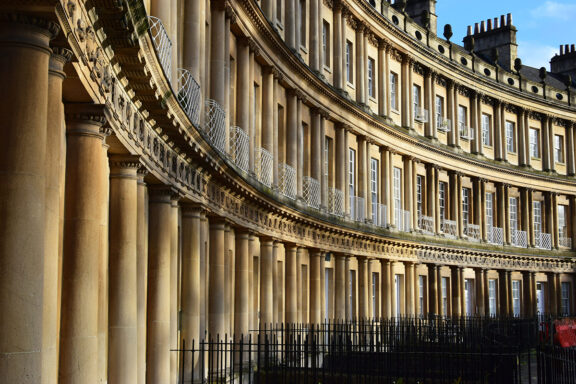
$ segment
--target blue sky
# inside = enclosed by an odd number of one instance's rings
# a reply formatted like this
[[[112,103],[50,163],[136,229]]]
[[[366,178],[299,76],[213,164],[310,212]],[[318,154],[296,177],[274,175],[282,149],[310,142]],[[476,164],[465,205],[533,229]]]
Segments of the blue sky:
[[[462,40],[467,32],[467,26],[491,18],[498,17],[503,14],[511,13],[517,30],[518,55],[526,65],[538,68],[544,66],[549,70],[549,60],[559,51],[559,44],[576,44],[576,0],[541,1],[531,0],[437,0],[436,11],[438,17],[438,35],[442,36],[444,24],[452,24],[453,34],[452,41],[462,44]]]

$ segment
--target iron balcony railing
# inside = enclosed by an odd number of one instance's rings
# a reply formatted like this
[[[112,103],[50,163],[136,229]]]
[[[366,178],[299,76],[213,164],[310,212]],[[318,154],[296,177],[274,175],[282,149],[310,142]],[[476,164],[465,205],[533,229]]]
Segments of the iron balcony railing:
[[[171,80],[172,50],[172,43],[163,25],[162,21],[158,18],[153,16],[149,16],[150,32],[160,63],[165,73],[167,79]]]
[[[285,196],[291,199],[296,199],[297,190],[296,179],[296,170],[291,166],[282,162],[279,166],[279,191]]]
[[[264,148],[258,147],[260,148],[256,148],[255,167],[255,171],[257,179],[263,184],[269,187],[273,186],[272,185],[273,179],[273,155],[269,151]]]
[[[205,131],[211,144],[215,148],[221,152],[225,152],[226,136],[226,123],[225,125],[226,118],[224,109],[215,101],[211,99],[207,99],[205,102],[206,114]]]
[[[247,133],[238,126],[230,126],[230,151],[231,157],[235,164],[240,168],[246,172],[250,171],[249,170],[249,137]]]
[[[429,111],[421,107],[414,109],[414,120],[418,121],[419,122],[424,123],[428,122],[429,118]]]
[[[450,132],[451,130],[452,125],[451,120],[445,118],[440,116],[437,116],[436,125],[437,130],[443,132]]]
[[[558,242],[559,247],[570,248],[571,250],[572,246],[572,239],[568,237],[563,236],[559,236],[558,241]]]
[[[303,179],[303,196],[308,206],[316,209],[320,209],[320,202],[321,198],[320,193],[320,182],[312,177],[306,176]]]
[[[201,93],[200,86],[188,70],[180,68],[178,70],[178,94],[177,96],[179,103],[194,126],[198,127],[200,123],[201,99]]]
[[[423,233],[427,234],[432,235],[435,233],[434,224],[434,218],[430,216],[419,214],[418,217],[418,227],[422,232]]]
[[[527,233],[526,231],[516,230],[512,229],[514,230],[511,230],[511,244],[514,246],[518,247],[525,248],[528,246]]]
[[[372,206],[372,218],[373,224],[377,226],[386,228],[388,226],[387,213],[387,206],[383,204],[377,203],[373,203]]]
[[[342,191],[338,189],[329,187],[328,190],[328,204],[329,212],[334,215],[339,216],[344,216],[344,195]]]
[[[487,242],[490,243],[494,244],[503,245],[504,241],[504,233],[503,228],[495,227],[491,226],[487,226]]]
[[[468,238],[469,240],[476,241],[480,241],[481,238],[480,227],[479,225],[475,224],[468,223],[464,228],[464,233]]]
[[[551,234],[539,232],[538,232],[534,234],[534,240],[536,249],[537,248],[548,250],[552,250],[552,238]]]
[[[445,237],[452,238],[457,238],[458,236],[457,222],[453,220],[444,219],[441,223],[441,230]]]

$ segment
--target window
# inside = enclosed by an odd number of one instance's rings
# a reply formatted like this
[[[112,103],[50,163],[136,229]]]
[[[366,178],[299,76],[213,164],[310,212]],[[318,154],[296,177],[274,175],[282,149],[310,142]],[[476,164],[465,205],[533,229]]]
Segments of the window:
[[[276,17],[277,21],[281,23],[282,21],[282,14],[283,4],[283,0],[277,0],[276,7]]]
[[[509,200],[509,216],[510,228],[511,236],[514,237],[514,232],[517,230],[518,226],[518,209],[517,211],[518,205],[517,207],[518,199],[515,197],[510,197]]]
[[[420,86],[416,85],[413,85],[413,110],[414,118],[417,120],[420,114],[419,108],[420,110],[420,100],[421,90]]]
[[[368,93],[369,97],[375,97],[374,76],[375,61],[371,58],[368,58]]]
[[[538,129],[530,128],[529,133],[530,156],[533,158],[540,158],[539,147],[539,131]]]
[[[520,317],[520,280],[513,280],[512,283],[512,290],[513,312],[513,316],[516,317]]]
[[[395,278],[396,308],[395,307],[396,313],[394,314],[398,317],[400,317],[402,313],[401,314],[402,302],[402,275],[395,274]]]
[[[400,168],[394,167],[393,172],[393,186],[394,208],[394,222],[397,228],[400,229],[402,221],[402,209],[401,186],[401,174],[402,172]]]
[[[491,116],[487,114],[482,114],[482,135],[483,145],[487,146],[491,146],[492,145],[491,124]]]
[[[349,318],[353,320],[356,316],[356,308],[355,304],[356,292],[356,271],[354,270],[350,270],[349,273],[349,296],[348,300],[349,312]]]
[[[494,279],[489,279],[488,282],[489,305],[489,315],[492,316],[496,316],[496,280]]]
[[[372,317],[375,318],[377,317],[377,312],[378,310],[377,303],[378,295],[377,297],[378,287],[378,275],[375,271],[372,274],[372,288],[371,292],[372,304]]]
[[[559,163],[563,163],[564,161],[564,155],[563,150],[564,152],[563,136],[559,135],[554,135],[554,158],[555,162]]]
[[[467,109],[465,106],[459,105],[458,108],[458,126],[461,138],[468,138],[469,136],[468,128],[467,123]]]
[[[534,238],[537,246],[538,245],[539,245],[542,226],[541,209],[541,204],[543,204],[539,201],[533,201],[533,224]]]
[[[493,193],[486,193],[485,196],[485,214],[486,228],[488,233],[489,239],[490,237],[492,232],[493,222]]]
[[[418,314],[422,316],[424,315],[425,301],[425,276],[419,275],[418,280],[418,301],[419,305],[418,310]]]
[[[436,95],[435,100],[435,104],[436,108],[435,112],[436,118],[436,125],[437,129],[446,131],[447,129],[443,118],[444,114],[444,98],[440,96]]]
[[[348,172],[349,184],[350,208],[350,213],[352,218],[356,217],[355,216],[355,199],[354,201],[355,193],[355,168],[356,152],[353,148],[349,148],[349,168]]]
[[[399,109],[398,108],[397,92],[398,80],[398,76],[396,73],[392,72],[390,74],[390,98],[391,108],[395,110]]]
[[[566,215],[566,206],[564,205],[559,205],[557,206],[558,228],[558,237],[561,239],[565,239],[567,236]]]
[[[325,20],[323,21],[322,42],[323,62],[324,66],[329,67],[330,67],[330,24]]]
[[[445,219],[446,198],[446,183],[444,182],[440,182],[439,185],[439,207],[440,219],[442,223]]]
[[[324,176],[325,176],[328,183],[329,185],[330,183],[329,177],[330,173],[330,158],[331,158],[330,154],[332,150],[332,139],[329,137],[325,137],[324,158]]]
[[[471,190],[468,188],[462,188],[462,214],[463,228],[466,229],[469,223],[470,201],[470,194]]]
[[[570,291],[571,291],[569,282],[561,282],[561,307],[562,315],[569,315],[570,313]]]
[[[448,313],[448,278],[446,277],[442,277],[441,280],[441,288],[442,308],[442,315],[447,317]]]
[[[306,33],[306,24],[307,18],[306,13],[307,7],[306,0],[300,0],[299,5],[300,3],[300,44],[302,47],[306,47],[306,40],[307,42]]]
[[[374,223],[378,224],[377,220],[378,216],[378,160],[371,157],[370,181],[370,187],[372,207],[372,217]]]
[[[353,83],[353,46],[352,42],[348,41],[346,43],[346,79],[348,83]]]
[[[505,125],[506,131],[506,143],[507,151],[512,153],[516,153],[515,142],[515,126],[514,122],[506,121]]]
[[[416,180],[416,204],[417,214],[419,218],[423,213],[423,198],[422,194],[423,190],[423,176],[419,175],[417,175]]]

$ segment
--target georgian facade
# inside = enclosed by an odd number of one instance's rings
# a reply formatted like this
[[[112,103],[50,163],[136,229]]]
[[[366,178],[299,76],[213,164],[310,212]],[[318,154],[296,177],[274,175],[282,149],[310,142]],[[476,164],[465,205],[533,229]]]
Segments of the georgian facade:
[[[412,315],[481,315],[532,316],[538,313],[573,313],[575,306],[576,168],[575,161],[576,97],[571,84],[563,85],[555,72],[535,80],[526,70],[512,69],[515,38],[507,61],[490,61],[480,51],[483,33],[516,31],[510,16],[483,23],[468,34],[479,42],[466,49],[436,35],[434,2],[412,1],[405,10],[384,1],[344,0],[221,0],[203,1],[147,0],[121,1],[31,1],[0,4],[0,77],[4,86],[0,197],[0,286],[2,313],[0,324],[0,374],[7,382],[80,383],[176,383],[179,361],[170,350],[206,335],[244,334],[269,324]],[[418,2],[428,4],[430,13],[409,16]],[[566,45],[557,60],[574,52]]]

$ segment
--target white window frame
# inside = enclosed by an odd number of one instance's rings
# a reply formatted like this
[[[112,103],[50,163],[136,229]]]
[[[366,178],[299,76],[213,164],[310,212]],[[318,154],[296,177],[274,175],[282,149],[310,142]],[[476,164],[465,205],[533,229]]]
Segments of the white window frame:
[[[441,277],[441,290],[442,310],[442,315],[446,317],[448,314],[448,278],[446,277]]]
[[[424,315],[425,297],[425,285],[424,278],[426,278],[422,275],[418,275],[418,290],[419,310],[418,314],[422,316]]]
[[[516,317],[520,317],[521,315],[521,305],[520,294],[521,290],[520,289],[520,285],[521,281],[519,280],[512,280],[512,292],[513,312],[513,316]]]
[[[395,205],[394,216],[394,221],[396,228],[400,229],[400,225],[402,222],[403,217],[402,216],[402,170],[397,167],[393,167],[393,196]]]
[[[554,161],[557,163],[564,163],[564,139],[562,135],[554,135]]]
[[[355,218],[355,208],[351,198],[356,195],[356,150],[352,148],[349,148],[349,156],[348,163],[349,161],[348,167],[349,165],[348,174],[348,184],[350,200],[351,204],[350,205],[350,212],[351,218]]]
[[[462,190],[462,219],[463,227],[465,228],[468,226],[470,217],[470,201],[471,189],[469,188],[463,187]]]
[[[559,238],[562,238],[567,237],[566,212],[566,206],[564,205],[558,204],[557,207],[557,216],[558,234]]]
[[[533,201],[533,224],[534,238],[536,239],[540,239],[540,237],[542,230],[542,205],[541,201]]]
[[[351,84],[353,84],[353,80],[354,76],[353,71],[353,44],[350,40],[346,40],[346,48],[345,46],[346,52],[345,51],[346,59],[346,81]]]
[[[484,146],[492,146],[491,122],[491,115],[483,113],[482,114],[482,136],[483,134],[482,141]]]
[[[395,72],[390,72],[390,105],[392,109],[397,111],[398,109],[398,76]]]
[[[418,115],[419,109],[421,104],[420,100],[421,94],[421,88],[418,84],[413,84],[413,114],[415,119]]]
[[[516,197],[509,197],[509,217],[510,233],[514,233],[512,232],[518,229],[518,198]]]
[[[373,216],[372,217],[373,221],[377,217],[378,213],[377,209],[378,197],[378,168],[379,163],[377,159],[371,157],[370,166],[370,189],[372,205],[372,212]]]
[[[510,121],[506,121],[505,123],[506,141],[506,147],[508,152],[511,153],[516,153],[515,132],[515,123]]]
[[[375,96],[374,77],[375,73],[374,68],[375,70],[375,60],[369,57],[368,58],[368,71],[367,69],[368,77],[368,96],[372,98],[376,97]]]
[[[491,192],[486,192],[485,197],[485,209],[486,225],[487,231],[491,231],[493,227],[494,221],[494,210],[493,212],[494,206],[493,204],[494,200],[494,194]]]
[[[570,303],[571,297],[570,298],[571,287],[571,283],[569,282],[561,282],[561,307],[562,315],[570,315],[571,313]]]
[[[439,182],[439,186],[438,190],[439,196],[439,211],[441,223],[446,217],[446,183],[444,182]]]
[[[435,105],[436,125],[437,129],[441,127],[443,122],[444,110],[444,100],[443,96],[435,95]]]
[[[540,157],[539,143],[540,141],[539,137],[540,135],[540,130],[535,128],[529,128],[529,134],[530,154],[531,158],[534,158],[539,159]]]
[[[489,307],[489,316],[493,317],[497,315],[497,300],[496,293],[497,295],[496,288],[496,279],[489,279],[488,281],[488,285]]]
[[[464,138],[468,138],[469,132],[468,133],[467,116],[467,107],[462,105],[458,105],[458,123],[459,133],[460,137]]]
[[[328,68],[330,67],[330,25],[328,21],[324,20],[323,21],[322,49],[323,51],[323,65]]]
[[[416,205],[417,215],[420,216],[423,214],[423,183],[424,177],[421,175],[417,175],[416,178]]]

